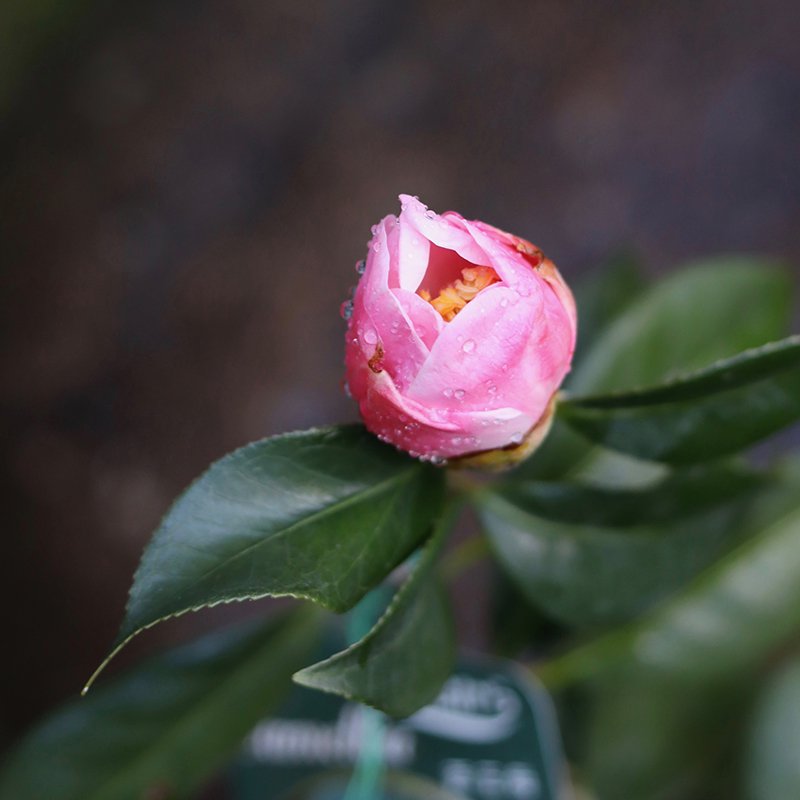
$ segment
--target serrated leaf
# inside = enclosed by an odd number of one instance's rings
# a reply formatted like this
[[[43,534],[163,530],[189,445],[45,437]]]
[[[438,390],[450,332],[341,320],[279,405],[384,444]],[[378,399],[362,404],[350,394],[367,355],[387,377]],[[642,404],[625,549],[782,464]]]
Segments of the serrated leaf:
[[[689,264],[657,284],[629,307],[598,339],[571,378],[570,391],[578,394],[624,390],[658,383],[679,372],[693,370],[785,336],[791,313],[791,282],[787,272],[766,259],[730,256]]]
[[[452,669],[455,656],[455,637],[449,604],[434,569],[434,564],[453,519],[453,511],[442,516],[432,537],[423,550],[412,575],[396,594],[383,616],[367,635],[349,648],[297,673],[294,678],[299,684],[342,696],[375,707],[394,717],[408,716],[435,698]]]
[[[745,780],[747,800],[793,800],[800,797],[800,660],[794,658],[773,677],[758,703],[749,737]]]
[[[615,395],[567,400],[559,404],[559,414],[564,421],[595,443],[641,458],[675,464],[689,464],[712,460],[738,452],[800,419],[800,335],[751,350],[698,372],[657,387]]]
[[[214,604],[270,596],[289,595],[309,599],[335,611],[346,611],[409,555],[427,533],[443,493],[443,473],[380,443],[361,426],[345,426],[272,437],[239,449],[212,465],[172,506],[144,552],[131,589],[125,617],[114,653],[137,633],[163,619]]]
[[[670,477],[653,487],[637,491],[614,491],[570,484],[509,486],[479,495],[480,516],[498,559],[531,603],[558,620],[580,628],[629,620],[684,584],[734,544],[738,534],[735,522],[744,508],[748,491],[754,484],[745,473],[721,470],[709,473]]]
[[[226,629],[158,656],[100,687],[87,698],[73,701],[34,729],[7,758],[0,772],[0,797],[9,800],[137,800],[144,797],[188,798],[233,753],[252,726],[279,703],[290,685],[291,674],[306,660],[316,641],[318,614],[306,607],[278,619]]]

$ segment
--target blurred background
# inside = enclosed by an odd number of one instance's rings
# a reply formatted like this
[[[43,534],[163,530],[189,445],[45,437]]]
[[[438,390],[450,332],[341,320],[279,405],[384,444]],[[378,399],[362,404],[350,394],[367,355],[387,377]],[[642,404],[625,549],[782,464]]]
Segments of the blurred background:
[[[653,272],[664,272],[694,257],[735,250],[769,253],[800,266],[800,26],[795,3],[785,0],[650,3],[538,0],[534,2],[175,0],[118,4],[107,0],[2,0],[0,13],[0,237],[2,503],[6,522],[0,571],[3,623],[0,746],[5,746],[47,708],[77,691],[100,660],[119,625],[131,576],[145,542],[174,495],[212,460],[240,444],[276,432],[353,419],[356,411],[341,391],[343,325],[338,314],[374,221],[398,209],[397,192],[414,193],[438,212],[451,208],[523,235],[542,247],[571,281],[622,247],[639,253]],[[132,659],[169,639],[206,628],[228,609],[153,629],[132,648]]]

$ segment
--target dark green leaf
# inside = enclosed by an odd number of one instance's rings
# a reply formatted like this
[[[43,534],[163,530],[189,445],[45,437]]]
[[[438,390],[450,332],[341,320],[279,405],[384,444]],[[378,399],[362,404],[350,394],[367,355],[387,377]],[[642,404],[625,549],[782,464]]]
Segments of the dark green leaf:
[[[729,767],[741,760],[736,752],[743,718],[762,671],[800,632],[800,467],[797,463],[774,475],[772,483],[761,490],[742,522],[747,535],[737,547],[638,624],[608,634],[570,652],[546,666],[542,673],[551,686],[583,680],[593,699],[584,766],[591,784],[601,797],[652,800],[681,797],[726,799],[737,795],[742,776]],[[771,800],[782,795],[765,793]]]
[[[602,273],[585,288],[577,287],[580,350],[576,355],[574,369],[565,386],[577,394],[625,389],[660,382],[682,371],[699,368],[786,335],[791,311],[791,286],[786,272],[761,260],[730,258],[703,262],[681,269],[637,297],[635,271],[625,277],[625,269],[612,269],[606,285]],[[563,480],[567,475],[614,484],[628,479],[645,469],[638,462],[614,459],[611,452],[590,444],[558,418],[541,448],[514,472],[536,480]]]
[[[219,632],[155,658],[103,686],[84,699],[72,702],[40,725],[8,757],[0,773],[0,797],[9,800],[138,800],[145,797],[187,798],[235,750],[252,726],[279,703],[290,684],[290,677],[312,651],[318,629],[316,612],[305,608],[267,623],[249,624]]]
[[[759,701],[752,730],[750,736],[746,779],[748,800],[793,800],[800,797],[800,660],[795,659],[777,674]]]
[[[541,481],[560,480],[578,468],[581,463],[586,460],[595,448],[582,436],[556,416],[550,431],[541,446],[528,458],[510,472],[509,476],[516,480],[532,480]]]
[[[573,359],[573,373],[566,378],[565,387],[569,388],[573,376],[606,328],[613,323],[644,289],[646,281],[636,261],[631,256],[621,255],[579,283],[575,288],[575,297],[580,316],[577,347]],[[526,460],[514,470],[514,475],[535,480],[557,480],[563,477],[576,463],[585,458],[591,447],[585,439],[556,419],[548,436],[532,458]]]
[[[736,521],[746,503],[748,476],[722,470],[702,475],[670,477],[654,487],[637,491],[612,491],[566,484],[554,486],[508,486],[497,493],[485,492],[480,497],[480,514],[498,559],[532,603],[559,620],[575,626],[589,626],[621,621],[635,616],[685,583],[735,543],[737,535]]]
[[[647,282],[638,260],[629,254],[620,254],[574,286],[575,300],[580,315],[577,346],[574,357],[576,367],[581,364],[586,355],[600,336],[645,290]]]
[[[277,436],[247,446],[214,463],[173,505],[146,549],[134,579],[122,628],[116,643],[117,650],[136,633],[165,618],[223,602],[286,595],[310,599],[338,612],[348,609],[409,555],[430,529],[430,521],[440,503],[443,487],[443,472],[412,459],[383,444],[358,425]]]
[[[757,668],[770,654],[800,633],[800,463],[791,463],[775,474],[772,485],[761,491],[742,521],[742,530],[747,533],[742,543],[699,575],[691,584],[637,624],[610,633],[572,650],[542,668],[542,675],[552,686],[578,680],[627,662],[692,682],[727,679]]]
[[[582,764],[587,780],[600,798],[632,800],[673,800],[677,798],[699,800],[729,800],[737,795],[733,790],[739,778],[731,768],[738,743],[740,721],[750,699],[747,687],[716,683],[700,686],[671,681],[662,675],[639,669],[623,669],[607,675],[602,682],[593,684],[590,718],[586,727],[585,757]]]
[[[742,354],[662,386],[615,395],[568,400],[558,405],[561,418],[592,441],[637,457],[677,464],[688,464],[711,460],[737,452],[800,419],[800,336],[796,336]]]
[[[601,797],[653,800],[677,797],[718,798],[737,796],[732,785],[742,777],[732,771],[743,716],[762,672],[800,631],[800,463],[777,472],[771,485],[760,490],[742,523],[749,534],[739,546],[639,623],[613,632],[573,650],[545,666],[541,673],[552,687],[583,679],[593,698],[591,720],[584,748],[586,774]],[[763,751],[751,758],[767,766],[768,754]],[[765,790],[763,798],[794,797]]]
[[[348,649],[298,672],[294,679],[300,684],[353,699],[377,708],[394,717],[408,716],[433,699],[450,673],[455,658],[455,641],[450,609],[433,566],[452,521],[452,514],[446,512],[422,553],[413,574],[397,593],[383,616],[366,636]]]
[[[722,465],[711,468],[697,467],[667,474],[662,479],[640,488],[614,489],[574,483],[519,481],[510,480],[491,491],[531,516],[553,521],[607,527],[626,527],[644,524],[663,523],[690,516],[724,502],[740,498],[767,482],[759,473],[744,468]]]
[[[570,380],[570,390],[575,393],[614,391],[659,383],[680,371],[693,370],[786,335],[791,312],[791,284],[787,272],[764,260],[739,257],[725,257],[690,265],[657,284],[629,307],[598,339]]]
[[[520,659],[529,648],[534,647],[541,652],[559,644],[564,637],[565,630],[539,609],[532,606],[515,582],[499,567],[492,571],[492,576],[489,611],[491,620],[490,629],[492,652],[502,657],[512,659]]]

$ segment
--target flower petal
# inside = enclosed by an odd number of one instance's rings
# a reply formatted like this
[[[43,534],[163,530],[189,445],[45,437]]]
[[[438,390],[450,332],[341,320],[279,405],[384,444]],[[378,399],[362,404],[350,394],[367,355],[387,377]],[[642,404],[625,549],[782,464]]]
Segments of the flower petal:
[[[499,394],[510,379],[509,372],[516,370],[532,328],[538,316],[531,303],[521,303],[518,295],[499,282],[483,290],[442,331],[413,383],[407,389],[408,396],[420,402],[440,407],[459,409],[481,410],[505,405]]]
[[[453,250],[466,260],[477,265],[488,265],[485,254],[472,236],[465,228],[460,218],[440,216],[431,211],[415,197],[407,195],[399,195],[402,206],[401,217],[406,225],[410,226],[429,241],[443,248]],[[414,291],[419,287],[419,282],[415,285],[403,283],[403,287]],[[424,270],[419,277],[420,282],[424,274]]]
[[[401,289],[395,289],[393,293],[412,325],[416,333],[428,349],[430,350],[446,324],[444,320],[431,304],[415,293]]]

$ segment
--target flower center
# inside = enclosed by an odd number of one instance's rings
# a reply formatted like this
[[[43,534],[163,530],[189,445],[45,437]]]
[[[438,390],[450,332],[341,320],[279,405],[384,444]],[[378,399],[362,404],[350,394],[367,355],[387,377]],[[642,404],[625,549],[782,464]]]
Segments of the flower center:
[[[419,296],[432,305],[445,321],[450,322],[481,290],[500,280],[493,268],[481,266],[473,266],[461,270],[461,277],[441,289],[437,297],[432,298],[430,292],[423,289],[418,292]]]

